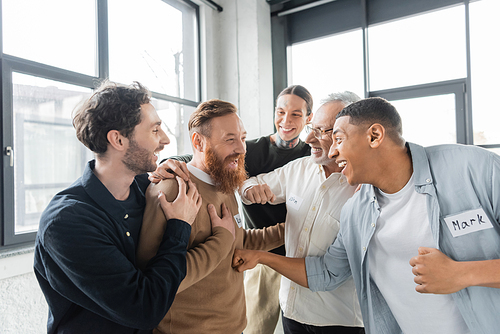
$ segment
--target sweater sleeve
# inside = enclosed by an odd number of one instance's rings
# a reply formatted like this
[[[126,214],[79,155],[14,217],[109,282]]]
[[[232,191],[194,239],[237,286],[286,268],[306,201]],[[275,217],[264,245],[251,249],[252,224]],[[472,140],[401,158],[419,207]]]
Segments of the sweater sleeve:
[[[268,251],[283,245],[284,243],[285,223],[280,223],[273,226],[262,228],[264,229],[253,229],[245,230],[244,239],[244,249],[263,250]]]
[[[149,260],[155,256],[162,242],[166,235],[167,220],[160,205],[157,195],[160,190],[165,194],[167,200],[170,202],[174,201],[177,196],[179,190],[177,181],[174,179],[168,179],[162,181],[157,184],[151,183],[146,191],[146,206],[144,212],[140,235],[136,253],[138,266],[142,269],[145,268]]]
[[[146,195],[146,208],[140,238],[137,256],[139,265],[143,266],[155,255],[164,233],[163,232],[167,224],[161,208],[156,194],[161,190],[165,194],[167,201],[172,202],[176,198],[178,191],[178,185],[176,180],[171,179],[164,180],[155,185],[151,184],[148,189]],[[187,250],[186,259],[186,265],[187,267],[186,276],[179,287],[178,293],[204,278],[214,270],[224,258],[228,256],[233,244],[233,236],[229,231],[221,227],[212,229],[212,234],[206,240]],[[202,207],[198,214],[197,219],[205,220],[210,221],[206,212],[201,212],[201,210],[207,210]],[[221,210],[216,206],[217,210]]]
[[[39,273],[56,293],[76,304],[114,322],[133,328],[144,329],[152,329],[161,321],[173,302],[178,286],[185,275],[185,253],[191,227],[184,222],[171,219],[156,254],[151,260],[144,272],[139,271],[127,256],[123,248],[124,243],[132,242],[131,238],[119,235],[103,212],[81,204],[58,213],[41,233],[37,242],[37,257],[43,261],[44,271]]]
[[[228,230],[222,227],[217,227],[212,229],[212,235],[203,242],[194,247],[189,249],[186,256],[187,267],[186,276],[179,287],[178,292],[181,292],[198,282],[207,276],[219,265],[221,261],[228,257],[229,253],[232,249],[233,241],[233,236]]]

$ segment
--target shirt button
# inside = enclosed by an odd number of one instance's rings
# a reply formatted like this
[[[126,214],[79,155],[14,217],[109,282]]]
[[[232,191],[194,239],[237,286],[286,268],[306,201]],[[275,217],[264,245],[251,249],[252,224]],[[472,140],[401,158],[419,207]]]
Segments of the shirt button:
[[[372,223],[371,226],[374,227],[375,227],[375,223]]]
[[[301,251],[302,253],[303,249],[302,247],[301,247],[299,247],[299,251]]]
[[[130,236],[130,232],[127,231],[126,234],[129,238]]]
[[[316,206],[312,207],[312,211],[315,211],[316,208],[314,207]]]
[[[364,250],[362,251],[366,251],[366,247],[361,248]]]
[[[431,182],[431,179],[426,179],[426,182],[429,183]]]
[[[130,216],[128,214],[125,214],[124,219],[126,219]]]
[[[293,287],[291,287],[291,290],[295,290],[295,288]]]
[[[325,189],[326,188],[323,184],[323,186],[321,186],[321,189]]]
[[[307,232],[308,230],[307,226],[306,228],[303,230]]]

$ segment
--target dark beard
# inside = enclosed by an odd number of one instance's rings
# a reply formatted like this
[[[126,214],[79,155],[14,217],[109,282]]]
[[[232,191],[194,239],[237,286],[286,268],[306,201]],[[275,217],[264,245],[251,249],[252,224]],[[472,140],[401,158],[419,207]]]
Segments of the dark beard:
[[[133,138],[129,138],[129,146],[122,161],[126,167],[137,175],[142,174],[147,172],[151,172],[155,171],[157,166],[151,160],[151,153],[145,149],[139,146]]]
[[[226,157],[223,161],[217,157],[214,151],[209,147],[207,147],[205,159],[205,163],[208,170],[209,174],[214,181],[217,190],[226,193],[232,193],[242,185],[247,178],[247,174],[245,169],[244,162],[245,154],[236,154]],[[234,171],[226,167],[229,162],[238,159],[238,166]]]

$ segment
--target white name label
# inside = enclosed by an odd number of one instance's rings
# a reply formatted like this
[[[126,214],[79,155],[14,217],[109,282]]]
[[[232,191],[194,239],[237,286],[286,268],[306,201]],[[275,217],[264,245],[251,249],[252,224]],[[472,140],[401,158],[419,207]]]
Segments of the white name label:
[[[237,214],[232,218],[234,218],[239,228],[243,227],[242,226],[242,220],[239,214]]]
[[[465,235],[470,233],[486,229],[493,228],[491,221],[488,218],[482,208],[479,208],[444,218],[450,231],[454,237]]]
[[[290,194],[287,199],[287,206],[296,210],[300,210],[299,209],[303,201],[303,199],[296,195],[292,194]]]

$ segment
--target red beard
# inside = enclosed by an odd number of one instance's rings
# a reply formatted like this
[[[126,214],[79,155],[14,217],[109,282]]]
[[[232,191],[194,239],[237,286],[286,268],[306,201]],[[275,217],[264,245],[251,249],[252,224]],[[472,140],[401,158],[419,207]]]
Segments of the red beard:
[[[214,151],[211,147],[207,147],[205,159],[205,163],[209,172],[209,174],[214,181],[217,190],[226,193],[232,193],[242,185],[247,178],[247,174],[245,169],[244,162],[245,154],[234,154],[227,157],[223,161],[217,157]],[[230,169],[226,167],[230,162],[238,159],[238,165],[236,169]]]

